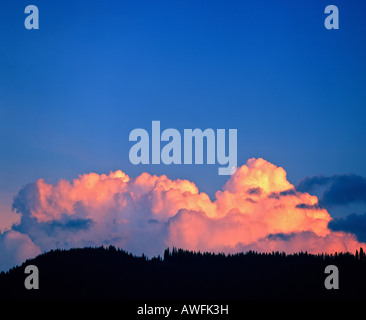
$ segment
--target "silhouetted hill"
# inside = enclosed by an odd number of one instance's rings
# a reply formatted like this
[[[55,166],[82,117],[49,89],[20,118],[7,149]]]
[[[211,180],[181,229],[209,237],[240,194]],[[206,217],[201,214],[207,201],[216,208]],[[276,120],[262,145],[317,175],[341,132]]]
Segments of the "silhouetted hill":
[[[268,299],[287,298],[291,299],[304,298],[312,299],[355,298],[366,298],[366,262],[364,253],[359,254],[313,255],[302,253],[291,255],[280,253],[263,254],[252,252],[230,255],[191,252],[175,249],[171,252],[166,250],[163,258],[155,258],[137,257],[112,247],[107,247],[64,250],[54,250],[27,261],[21,266],[11,269],[8,273],[0,273],[0,298],[40,298],[53,299],[57,298],[70,299],[86,298],[99,299]],[[324,272],[326,265],[336,265],[339,270],[339,290],[326,290],[323,282],[327,276]],[[36,265],[39,270],[39,290],[25,290],[24,281],[27,276],[24,272],[26,265]]]

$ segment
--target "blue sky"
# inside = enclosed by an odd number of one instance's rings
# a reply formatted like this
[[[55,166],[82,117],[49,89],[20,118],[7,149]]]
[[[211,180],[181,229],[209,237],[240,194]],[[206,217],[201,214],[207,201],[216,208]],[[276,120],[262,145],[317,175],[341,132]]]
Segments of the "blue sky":
[[[366,18],[366,2],[361,0],[347,1],[272,1],[160,1],[6,1],[1,2],[0,20],[0,206],[2,225],[9,221],[8,209],[14,196],[23,185],[41,178],[53,183],[62,178],[71,179],[88,172],[106,173],[120,168],[132,177],[144,171],[157,174],[166,174],[171,178],[185,178],[195,182],[200,190],[212,195],[228,179],[217,175],[217,165],[135,166],[130,164],[128,155],[131,144],[128,140],[129,132],[135,128],[151,129],[151,120],[160,120],[162,128],[175,128],[182,131],[186,128],[233,128],[238,130],[238,166],[253,157],[261,157],[286,169],[290,181],[295,184],[307,176],[343,174],[366,176],[366,107]],[[326,30],[324,26],[324,8],[330,4],[338,5],[340,15],[340,30]],[[40,30],[25,30],[24,25],[24,9],[29,3],[39,7]]]

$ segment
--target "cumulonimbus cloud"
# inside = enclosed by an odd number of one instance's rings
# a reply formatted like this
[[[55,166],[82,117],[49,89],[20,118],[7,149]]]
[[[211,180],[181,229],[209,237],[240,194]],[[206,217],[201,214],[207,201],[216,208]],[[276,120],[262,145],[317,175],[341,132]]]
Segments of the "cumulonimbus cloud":
[[[21,215],[19,224],[15,225],[0,238],[0,252],[11,246],[10,236],[24,237],[10,248],[18,254],[1,266],[3,268],[43,251],[56,248],[65,248],[89,246],[113,245],[138,254],[143,253],[150,256],[161,254],[166,247],[177,247],[192,250],[232,253],[245,250],[294,252],[305,251],[313,253],[323,252],[348,251],[354,252],[361,245],[351,233],[330,231],[328,224],[332,219],[328,212],[319,206],[317,197],[297,190],[287,179],[285,170],[260,158],[249,160],[232,175],[222,189],[216,192],[213,202],[206,193],[200,192],[194,183],[187,180],[172,180],[165,176],[157,176],[144,173],[135,178],[131,178],[121,171],[112,172],[108,175],[92,173],[81,175],[71,182],[62,179],[55,184],[49,184],[41,179],[24,187],[14,198],[13,209]],[[31,249],[26,252],[22,249],[26,244]]]

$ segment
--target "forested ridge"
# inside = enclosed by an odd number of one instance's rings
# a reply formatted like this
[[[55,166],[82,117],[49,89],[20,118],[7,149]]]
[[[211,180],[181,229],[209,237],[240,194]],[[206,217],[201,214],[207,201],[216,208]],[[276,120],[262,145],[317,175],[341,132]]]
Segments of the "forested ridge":
[[[70,299],[218,299],[226,300],[233,299],[311,299],[366,298],[366,257],[362,248],[353,254],[349,253],[321,254],[315,255],[304,252],[288,255],[280,252],[260,253],[252,251],[230,255],[209,253],[193,252],[175,248],[165,250],[164,255],[149,259],[145,256],[135,256],[122,250],[111,247],[83,248],[64,250],[52,250],[0,274],[0,298],[5,299],[17,298]],[[39,271],[39,289],[26,290],[23,284],[27,275],[23,272],[27,265],[36,265]],[[336,265],[339,271],[339,289],[326,290],[324,283],[327,276],[324,272],[326,265]]]

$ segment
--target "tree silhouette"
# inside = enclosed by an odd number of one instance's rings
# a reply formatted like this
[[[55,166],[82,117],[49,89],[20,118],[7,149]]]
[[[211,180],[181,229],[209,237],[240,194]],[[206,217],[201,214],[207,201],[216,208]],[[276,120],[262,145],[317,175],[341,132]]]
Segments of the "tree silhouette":
[[[287,255],[283,252],[261,253],[251,251],[243,253],[225,255],[208,252],[193,252],[175,248],[165,250],[163,257],[148,258],[144,255],[138,257],[109,245],[105,247],[62,250],[54,250],[27,261],[22,265],[0,274],[0,299],[21,298],[55,298],[142,299],[256,299],[334,298],[366,298],[366,263],[365,254],[362,247],[354,255],[350,253],[319,254],[315,255],[304,252]],[[342,279],[342,286],[340,290],[326,290],[324,286],[325,266],[333,264],[339,268]],[[24,267],[31,264],[38,266],[41,286],[39,290],[25,290],[24,285]]]

